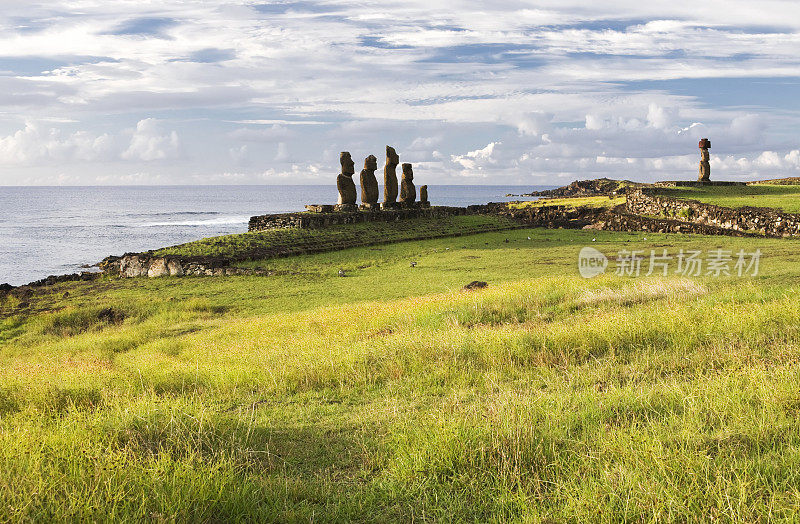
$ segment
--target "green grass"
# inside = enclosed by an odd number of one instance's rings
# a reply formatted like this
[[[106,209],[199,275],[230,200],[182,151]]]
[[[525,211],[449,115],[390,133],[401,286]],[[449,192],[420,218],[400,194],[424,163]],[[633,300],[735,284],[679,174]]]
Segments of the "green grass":
[[[744,186],[722,186],[667,188],[659,189],[659,194],[686,199],[691,199],[720,206],[736,208],[748,206],[755,207],[771,207],[791,213],[800,213],[800,185],[768,185],[755,184]]]
[[[263,261],[279,272],[273,277],[196,277],[112,280],[67,283],[0,300],[0,520],[314,521],[601,521],[794,521],[800,508],[800,255],[793,241],[535,229],[412,242]],[[576,276],[577,252],[587,244],[611,254],[623,249],[760,249],[764,253],[758,278],[600,277],[587,281]],[[466,292],[459,288],[474,279],[490,282],[486,290]]]
[[[613,198],[606,196],[595,196],[591,197],[578,197],[556,198],[544,198],[533,201],[513,202],[508,205],[512,208],[521,209],[531,207],[566,206],[570,208],[611,208],[625,203],[625,197],[623,196]]]
[[[255,258],[261,256],[283,256],[326,251],[377,244],[479,233],[520,227],[517,223],[503,217],[482,215],[444,217],[436,220],[424,219],[413,219],[394,222],[373,222],[333,226],[322,229],[274,229],[265,231],[214,237],[153,251],[154,256],[176,255],[181,256],[211,256],[245,258]]]

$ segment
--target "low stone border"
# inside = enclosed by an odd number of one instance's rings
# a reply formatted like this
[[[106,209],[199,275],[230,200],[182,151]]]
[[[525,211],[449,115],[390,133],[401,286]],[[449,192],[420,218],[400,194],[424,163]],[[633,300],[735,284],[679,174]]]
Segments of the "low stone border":
[[[279,228],[293,228],[304,229],[321,228],[336,225],[370,222],[388,222],[418,218],[439,218],[447,216],[455,216],[468,214],[467,208],[461,207],[435,206],[429,208],[421,207],[402,209],[368,210],[349,212],[304,212],[262,215],[250,217],[248,231],[255,232]]]
[[[310,245],[302,244],[295,250],[282,249],[255,252],[235,257],[199,257],[171,255],[161,256],[154,256],[147,253],[129,253],[122,256],[107,257],[100,265],[104,273],[127,278],[138,277],[185,276],[271,275],[275,274],[272,270],[231,267],[231,264],[247,260],[329,252],[343,249],[393,243],[399,241],[413,241],[452,237],[526,227],[525,224],[509,220],[507,225],[476,230],[457,231],[446,234],[430,234],[422,231],[418,234],[401,240],[362,241],[355,237],[344,243]],[[467,208],[456,208],[461,210],[461,214],[468,214]]]
[[[512,208],[506,203],[491,203],[480,206],[469,206],[468,210],[472,213],[497,214],[508,217],[528,227],[579,229],[596,222],[605,211],[603,208],[573,207],[561,205],[555,206],[531,206],[520,208]]]
[[[751,233],[702,224],[689,223],[671,219],[662,219],[632,214],[619,210],[611,212],[602,214],[596,223],[588,227],[592,229],[615,231],[641,231],[655,233],[669,233],[709,235],[742,237],[749,236],[761,236]]]
[[[780,238],[800,236],[800,215],[783,212],[772,208],[756,207],[728,208],[700,202],[696,200],[687,200],[659,195],[655,189],[635,189],[628,192],[625,207],[626,212],[635,215],[644,215],[678,219],[683,222],[711,226],[723,229],[759,234],[763,236]]]
[[[209,259],[205,261],[198,259],[183,259],[179,257],[155,257],[142,254],[128,254],[121,257],[109,257],[100,265],[104,271],[117,274],[125,278],[145,276],[149,277],[172,276],[219,276],[242,275],[272,275],[272,271],[261,269],[228,267],[229,260],[221,259]]]
[[[447,207],[434,207],[427,209],[405,209],[374,212],[332,213],[295,213],[279,215],[265,215],[251,219],[251,230],[297,227],[308,228],[372,221],[390,221],[426,217],[433,219],[444,216],[486,214],[503,216],[511,219],[512,225],[506,229],[534,227],[620,231],[644,231],[656,233],[673,233],[736,236],[759,236],[786,237],[800,235],[800,215],[787,214],[770,208],[750,208],[734,209],[653,194],[654,189],[628,189],[626,203],[613,209],[561,206],[512,208],[506,203],[492,203],[461,208]],[[230,267],[231,263],[241,261],[222,257],[200,257],[154,256],[140,253],[108,258],[100,265],[104,272],[124,277],[259,275],[272,275],[272,270]],[[304,248],[303,253],[315,253],[350,247],[359,247],[391,242],[356,243],[346,246],[320,246],[317,250],[312,246]],[[420,240],[492,231],[496,229],[447,235],[422,235],[404,240]],[[275,252],[263,256],[276,257],[302,253]]]

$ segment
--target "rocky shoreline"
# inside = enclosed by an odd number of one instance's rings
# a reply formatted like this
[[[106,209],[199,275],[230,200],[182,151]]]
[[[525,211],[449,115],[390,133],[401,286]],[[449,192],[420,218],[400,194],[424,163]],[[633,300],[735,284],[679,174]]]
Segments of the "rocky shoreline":
[[[563,198],[599,196],[615,196],[623,193],[628,187],[645,187],[652,184],[639,183],[623,180],[616,180],[604,178],[589,180],[578,180],[573,182],[566,186],[548,190],[536,191],[519,195],[511,194],[505,195],[511,197],[534,197]]]
[[[392,215],[393,222],[412,217],[434,220],[444,215],[488,215],[504,217],[521,227],[570,228],[589,228],[601,230],[692,233],[718,235],[785,237],[800,236],[800,216],[768,208],[724,208],[695,201],[670,198],[658,194],[658,188],[697,183],[693,182],[662,182],[647,184],[601,178],[594,180],[577,181],[560,188],[529,193],[523,196],[537,196],[553,198],[572,198],[627,195],[627,202],[612,209],[563,205],[535,206],[516,209],[506,203],[492,203],[461,208],[431,208],[411,213]],[[274,249],[242,253],[237,256],[157,256],[154,252],[128,253],[121,256],[109,256],[98,264],[100,272],[86,271],[64,275],[54,275],[19,286],[0,284],[0,293],[7,293],[24,288],[28,289],[76,281],[92,281],[108,275],[121,278],[175,276],[273,275],[274,271],[264,268],[233,267],[234,263],[248,260],[329,251],[325,246],[302,246],[301,250]],[[345,213],[347,220],[338,217],[332,222],[323,214],[314,215],[317,221],[304,227],[324,229],[327,225],[362,221]],[[762,184],[789,183],[788,178],[756,182]],[[737,182],[710,182],[709,185],[745,185]],[[255,217],[274,227],[269,216]],[[348,247],[336,245],[336,250]],[[415,240],[426,238],[422,235]]]

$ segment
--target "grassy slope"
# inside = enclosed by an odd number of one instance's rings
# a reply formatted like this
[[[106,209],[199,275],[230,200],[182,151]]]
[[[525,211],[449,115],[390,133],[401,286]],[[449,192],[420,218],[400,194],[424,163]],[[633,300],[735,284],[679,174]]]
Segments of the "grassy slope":
[[[759,207],[771,207],[794,213],[800,213],[800,185],[749,185],[747,186],[720,186],[676,188],[664,189],[658,191],[662,194],[675,197],[698,200],[702,202],[733,208],[748,206]]]
[[[590,208],[611,208],[625,203],[625,196],[612,198],[605,196],[594,196],[592,197],[576,197],[554,198],[544,198],[533,201],[517,202],[510,203],[509,206],[513,208],[522,209],[532,207],[567,206],[573,208],[583,207]]]
[[[435,220],[423,219],[414,219],[395,222],[370,222],[328,227],[321,229],[277,229],[259,232],[219,236],[157,250],[153,252],[156,256],[174,255],[185,256],[196,256],[249,257],[270,252],[282,255],[302,254],[308,252],[321,252],[346,248],[400,241],[461,235],[515,228],[518,224],[506,218],[495,216],[451,216]]]
[[[37,313],[5,317],[0,352],[0,519],[309,520],[552,520],[791,520],[800,507],[800,346],[799,257],[795,242],[574,231],[519,230],[458,238],[423,241],[268,261],[286,274],[272,277],[145,279],[63,284],[25,299]],[[752,279],[627,279],[608,276],[586,282],[574,276],[577,251],[588,243],[610,253],[620,249],[761,248],[763,275]],[[98,320],[96,312],[109,305],[128,315],[119,325]],[[477,278],[491,282],[486,291],[462,293],[459,286]],[[8,297],[2,311],[12,311],[19,299]],[[349,269],[352,277],[335,277],[338,267]]]

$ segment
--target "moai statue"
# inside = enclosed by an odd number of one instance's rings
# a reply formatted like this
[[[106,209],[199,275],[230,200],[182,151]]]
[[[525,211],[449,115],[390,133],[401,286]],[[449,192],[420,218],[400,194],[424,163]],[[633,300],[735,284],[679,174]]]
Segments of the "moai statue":
[[[711,146],[711,142],[706,138],[702,138],[699,143],[699,147],[701,150],[701,161],[699,167],[699,173],[698,180],[701,182],[706,182],[710,181],[710,158],[709,149]]]
[[[336,209],[342,211],[347,211],[356,209],[357,192],[352,177],[354,174],[354,163],[349,152],[343,152],[340,154],[341,172],[337,177],[337,188],[339,192],[338,202]]]
[[[413,181],[413,173],[412,164],[408,163],[402,163],[402,178],[400,192],[400,202],[406,207],[413,207],[416,197],[416,190]]]
[[[396,172],[396,168],[399,163],[399,157],[393,147],[386,145],[386,161],[384,169],[384,201],[381,207],[388,208],[396,207],[396,203],[398,195],[398,185]]]
[[[427,185],[422,185],[419,190],[420,200],[419,205],[420,203],[420,207],[430,207],[430,203],[428,199],[428,196]]]
[[[360,179],[362,208],[371,210],[378,208],[379,189],[377,180],[375,174],[377,167],[377,159],[374,155],[370,155],[365,159],[364,168],[360,174]]]

